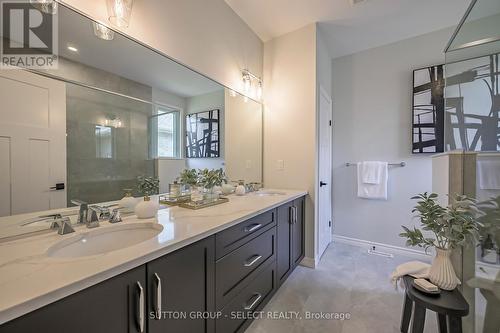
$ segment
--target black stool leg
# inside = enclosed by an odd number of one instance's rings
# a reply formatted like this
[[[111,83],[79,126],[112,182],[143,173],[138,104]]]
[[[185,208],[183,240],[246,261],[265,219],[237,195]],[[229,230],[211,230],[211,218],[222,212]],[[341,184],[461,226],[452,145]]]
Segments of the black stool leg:
[[[423,333],[424,330],[425,320],[426,309],[418,304],[416,302],[414,305],[412,328],[411,333]]]
[[[448,323],[449,331],[455,333],[462,333],[462,318],[460,317],[453,316],[448,316]]]
[[[438,313],[437,313],[438,331],[440,333],[446,333],[448,332],[447,328],[446,315]]]
[[[402,316],[401,323],[401,327],[400,329],[402,333],[407,333],[408,331],[411,318],[413,303],[405,293],[405,298],[404,300]]]

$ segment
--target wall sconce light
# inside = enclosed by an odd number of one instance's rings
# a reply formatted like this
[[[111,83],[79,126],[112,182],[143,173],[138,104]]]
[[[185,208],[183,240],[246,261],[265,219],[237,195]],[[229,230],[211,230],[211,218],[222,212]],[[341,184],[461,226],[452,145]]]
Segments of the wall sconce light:
[[[57,2],[53,0],[30,0],[31,5],[35,8],[47,14],[55,15],[57,12]]]
[[[114,39],[114,31],[102,24],[97,22],[92,22],[94,35],[100,39],[109,41]]]
[[[119,27],[126,28],[129,26],[130,19],[132,10],[133,0],[107,0],[107,8],[110,22]]]
[[[122,127],[122,122],[120,118],[114,117],[107,117],[104,122],[103,126],[110,127],[118,128]]]
[[[262,97],[263,90],[262,89],[262,79],[259,77],[255,75],[245,68],[242,72],[243,85],[244,93],[247,95],[251,94],[252,86],[252,80],[257,81],[256,91],[255,92],[256,98],[260,100]]]

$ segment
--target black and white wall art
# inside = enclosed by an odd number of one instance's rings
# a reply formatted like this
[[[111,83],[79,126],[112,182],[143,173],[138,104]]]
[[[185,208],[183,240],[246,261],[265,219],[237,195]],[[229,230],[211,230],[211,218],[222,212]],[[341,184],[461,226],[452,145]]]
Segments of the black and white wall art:
[[[220,132],[220,109],[216,109],[212,110],[186,115],[186,158],[216,158],[220,157]]]
[[[487,151],[500,151],[500,77],[499,54],[490,55],[463,61],[446,64],[446,90],[445,135],[446,150]]]
[[[444,151],[444,111],[445,107],[444,94],[444,65],[438,65],[419,69],[413,71],[413,95],[412,140],[412,153],[436,153]]]

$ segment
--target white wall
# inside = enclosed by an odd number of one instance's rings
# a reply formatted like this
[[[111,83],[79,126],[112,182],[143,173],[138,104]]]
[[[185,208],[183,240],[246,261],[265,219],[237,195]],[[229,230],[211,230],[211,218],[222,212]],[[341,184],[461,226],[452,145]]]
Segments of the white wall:
[[[415,203],[409,198],[418,193],[432,190],[432,163],[429,155],[411,155],[411,144],[412,70],[431,65],[444,63],[443,49],[453,30],[446,29],[340,58],[334,59],[332,63],[334,123],[334,165],[334,234],[398,246],[404,246],[404,239],[398,236],[401,230],[401,225],[413,225],[411,210]],[[389,172],[389,201],[380,201],[360,199],[356,197],[356,167],[344,167],[344,162],[355,162],[363,160],[379,160],[391,162],[407,161],[407,167],[392,167]]]
[[[226,89],[225,96],[225,138],[224,142],[225,150],[225,156],[226,174],[229,180],[245,180],[246,183],[253,182],[262,182],[262,149],[263,145],[262,138],[262,105],[252,100],[246,99],[242,95],[231,96],[230,91]]]
[[[223,0],[136,0],[134,4],[129,28],[121,29],[128,35],[139,40],[227,86],[235,90],[242,90],[241,70],[247,68],[258,75],[262,75],[262,65],[263,45],[261,40]],[[102,22],[109,24],[105,0],[62,0],[67,4]]]
[[[316,27],[314,23],[298,30],[276,38],[269,41],[264,44],[264,147],[264,185],[269,188],[285,188],[306,189],[310,194],[306,202],[306,257],[311,259],[315,258],[314,241],[314,186],[315,182],[316,94]],[[283,161],[284,168],[280,171],[279,160]]]

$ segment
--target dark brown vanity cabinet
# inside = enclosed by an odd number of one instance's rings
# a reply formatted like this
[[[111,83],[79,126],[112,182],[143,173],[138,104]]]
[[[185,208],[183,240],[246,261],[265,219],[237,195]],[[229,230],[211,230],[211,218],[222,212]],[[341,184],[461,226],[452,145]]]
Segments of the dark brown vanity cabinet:
[[[287,203],[277,208],[277,266],[278,286],[280,286],[304,257],[304,229],[305,225],[304,216],[305,200],[303,197]]]
[[[215,257],[214,238],[213,236],[146,264],[148,285],[147,309],[148,315],[148,333],[166,333],[170,332],[181,333],[201,332],[206,333],[213,333],[215,329],[215,320],[205,314],[214,313],[214,265]]]
[[[140,333],[141,326],[145,332],[147,321],[145,309],[141,307],[141,301],[145,301],[146,283],[146,269],[144,265],[131,270],[46,306],[0,326],[0,333],[26,333],[39,332],[62,333],[122,333],[126,332],[133,333]]]
[[[33,332],[70,333],[170,333],[228,333],[243,332],[253,320],[248,314],[262,309],[304,256],[304,198],[300,198],[241,222],[218,233],[69,296],[4,324],[0,326],[0,333],[29,333]],[[222,313],[222,317],[214,318]]]
[[[0,333],[26,333],[39,332],[62,333],[138,333],[145,332],[156,333],[162,332],[189,333],[193,332],[214,333],[215,321],[197,315],[204,312],[213,312],[214,300],[214,235],[205,239],[121,274],[0,326]]]

